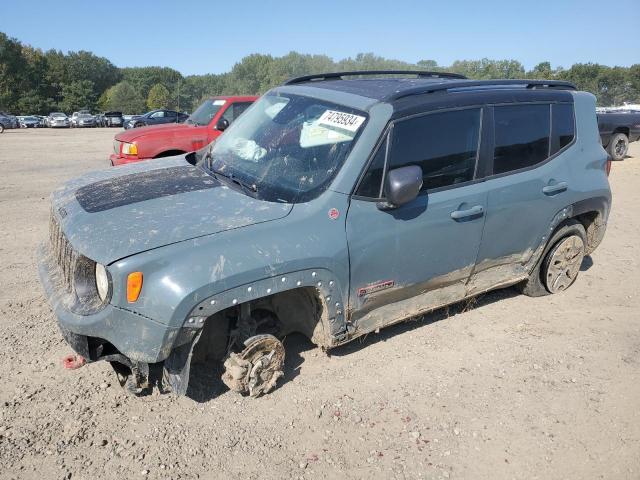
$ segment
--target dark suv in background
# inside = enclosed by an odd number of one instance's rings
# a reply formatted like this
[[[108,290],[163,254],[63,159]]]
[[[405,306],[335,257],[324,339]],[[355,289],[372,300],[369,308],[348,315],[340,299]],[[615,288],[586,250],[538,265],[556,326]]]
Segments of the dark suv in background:
[[[152,125],[171,123],[182,123],[190,116],[186,114],[171,110],[155,110],[148,112],[141,116],[124,123],[124,128],[126,129]]]

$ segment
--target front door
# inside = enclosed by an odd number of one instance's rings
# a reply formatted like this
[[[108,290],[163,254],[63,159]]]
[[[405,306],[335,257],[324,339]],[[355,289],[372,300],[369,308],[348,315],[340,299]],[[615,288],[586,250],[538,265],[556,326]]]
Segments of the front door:
[[[482,235],[487,199],[486,187],[475,178],[480,139],[481,108],[432,113],[396,121],[380,147],[351,201],[347,218],[347,236],[350,259],[350,317],[357,331],[362,333],[461,299],[465,296],[466,284],[474,266]],[[407,165],[419,165],[423,172],[423,189],[414,201],[394,209],[380,209],[384,172]]]

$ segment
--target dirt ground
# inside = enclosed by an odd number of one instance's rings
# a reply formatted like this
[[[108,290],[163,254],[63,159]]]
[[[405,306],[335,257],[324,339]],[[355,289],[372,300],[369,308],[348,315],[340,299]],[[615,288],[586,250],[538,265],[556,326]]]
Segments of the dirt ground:
[[[48,193],[67,178],[107,165],[114,129],[5,131],[0,142],[0,478],[40,479],[215,478],[307,478],[640,479],[640,256],[638,247],[640,196],[640,143],[632,144],[631,157],[614,164],[611,179],[615,200],[605,241],[584,266],[577,283],[563,295],[530,299],[509,289],[481,296],[474,305],[439,311],[421,321],[407,322],[325,354],[300,337],[287,338],[286,379],[276,391],[260,399],[243,398],[224,389],[216,380],[189,399],[155,395],[139,399],[124,395],[109,364],[100,362],[75,371],[63,371],[60,360],[68,351],[36,277],[35,247],[47,237]],[[215,372],[199,372],[200,379],[216,379]]]

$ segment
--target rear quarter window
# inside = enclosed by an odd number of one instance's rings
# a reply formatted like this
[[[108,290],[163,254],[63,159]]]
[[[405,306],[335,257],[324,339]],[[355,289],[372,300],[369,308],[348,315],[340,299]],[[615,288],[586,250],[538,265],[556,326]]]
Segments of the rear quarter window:
[[[550,154],[553,155],[571,143],[575,136],[575,129],[574,108],[572,104],[554,104],[551,106],[552,110],[551,131],[551,147]]]
[[[550,104],[533,104],[531,105],[519,105],[499,106],[494,108],[495,134],[495,141],[493,173],[500,174],[533,166],[546,160],[549,156],[550,128]]]

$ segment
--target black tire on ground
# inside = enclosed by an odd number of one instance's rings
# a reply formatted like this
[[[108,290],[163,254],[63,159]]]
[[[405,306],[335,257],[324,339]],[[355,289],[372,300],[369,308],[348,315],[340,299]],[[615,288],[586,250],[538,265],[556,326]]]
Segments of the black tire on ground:
[[[615,133],[612,137],[607,147],[607,151],[612,160],[618,161],[624,159],[628,151],[629,143],[628,137],[623,133]]]
[[[134,129],[135,128],[143,127],[145,125],[142,123],[137,123],[134,125]]]
[[[3,133],[4,131],[4,125],[2,124],[0,124],[0,133]]]
[[[574,283],[577,277],[577,273],[584,257],[584,247],[587,243],[587,237],[586,232],[582,224],[575,220],[569,220],[552,235],[540,259],[531,273],[528,279],[523,282],[518,286],[521,292],[526,295],[532,297],[537,297],[559,292],[549,287],[547,279],[550,271],[553,267],[551,264],[552,259],[558,248],[562,248],[565,240],[575,236],[582,242],[582,251],[576,261],[578,269],[575,273],[575,276],[563,290]]]

